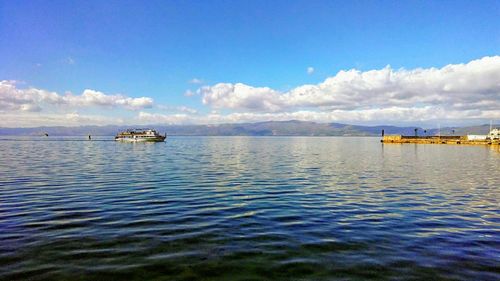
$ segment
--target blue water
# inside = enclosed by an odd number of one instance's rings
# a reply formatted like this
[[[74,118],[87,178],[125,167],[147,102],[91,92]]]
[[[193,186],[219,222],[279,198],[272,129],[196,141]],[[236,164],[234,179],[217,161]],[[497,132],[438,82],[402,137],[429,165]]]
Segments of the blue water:
[[[4,138],[0,139],[0,280],[331,280],[416,280],[500,280],[500,152],[497,148],[484,146],[381,144],[377,138],[295,137],[171,137],[164,143],[118,143],[103,137],[87,142],[83,137],[63,138]]]

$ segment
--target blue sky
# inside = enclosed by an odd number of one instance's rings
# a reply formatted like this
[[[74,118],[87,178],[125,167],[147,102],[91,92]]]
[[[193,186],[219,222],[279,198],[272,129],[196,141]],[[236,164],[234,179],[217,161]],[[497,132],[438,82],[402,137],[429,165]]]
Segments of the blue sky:
[[[286,113],[295,118],[294,112],[325,112],[341,110],[357,113],[358,118],[339,119],[340,114],[316,121],[350,121],[356,123],[370,123],[391,122],[391,116],[375,118],[359,118],[362,111],[400,107],[401,103],[356,106],[357,100],[337,98],[354,89],[333,93],[329,87],[322,94],[335,96],[328,101],[299,103],[282,100],[293,90],[304,85],[319,85],[342,71],[357,69],[360,73],[383,69],[388,65],[395,76],[402,67],[407,70],[441,68],[451,64],[457,66],[487,57],[495,59],[485,62],[497,68],[500,51],[500,1],[10,1],[0,0],[0,80],[5,84],[0,95],[16,95],[19,107],[0,103],[0,114],[7,116],[29,115],[23,123],[11,122],[3,126],[50,124],[44,116],[60,114],[105,116],[108,123],[113,123],[112,116],[119,116],[122,122],[202,123],[207,114],[242,114],[248,117],[222,118],[220,122],[257,121]],[[153,102],[143,108],[93,102],[81,107],[74,105],[62,108],[35,96],[36,107],[20,107],[19,95],[25,89],[33,89],[65,95],[81,96],[88,89],[111,97],[150,98]],[[494,112],[490,115],[436,116],[427,120],[406,115],[409,123],[433,122],[439,119],[450,119],[451,123],[469,122],[498,117]],[[486,103],[499,102],[497,69],[477,75],[489,77],[490,89],[470,89],[470,96],[482,91],[492,91],[494,95],[476,96]],[[453,106],[458,110],[465,100],[443,104],[441,97],[431,101],[427,98],[404,108],[446,107]],[[258,103],[273,94],[277,96],[270,107]],[[242,92],[232,86],[240,84],[250,86]],[[464,75],[475,69],[456,69]],[[430,90],[433,91],[451,81],[445,81]],[[373,94],[366,90],[357,96]],[[81,124],[99,119],[86,119]],[[194,117],[178,117],[194,113]],[[140,112],[146,119],[137,119]],[[314,94],[311,99],[323,99]],[[248,118],[260,113],[260,118]],[[384,89],[375,89],[374,95]],[[350,102],[351,106],[338,106]],[[194,95],[185,94],[189,89]],[[408,86],[402,92],[409,93]],[[176,114],[178,119],[168,117]]]

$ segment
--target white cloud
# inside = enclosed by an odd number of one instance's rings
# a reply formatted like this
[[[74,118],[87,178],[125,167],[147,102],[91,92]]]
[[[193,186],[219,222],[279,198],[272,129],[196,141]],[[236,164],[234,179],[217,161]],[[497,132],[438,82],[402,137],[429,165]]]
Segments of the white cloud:
[[[195,109],[190,107],[184,106],[180,106],[168,105],[160,104],[156,106],[155,107],[155,108],[160,110],[163,112],[167,111],[168,112],[171,114],[176,113],[182,113],[197,114],[198,112],[199,111]]]
[[[75,64],[75,60],[71,57],[67,57],[65,61],[66,63],[71,65]]]
[[[202,84],[203,82],[203,80],[202,79],[194,78],[190,80],[189,83],[192,84]]]
[[[134,110],[146,108],[149,108],[153,106],[153,99],[148,97],[132,98],[121,95],[107,95],[101,92],[93,90],[85,89],[81,96],[76,96],[68,95],[65,97],[68,101],[68,103],[73,104],[89,106],[115,106],[122,107],[128,109]]]
[[[315,69],[312,67],[308,67],[307,70],[307,74],[311,75],[312,74],[314,73]]]
[[[192,121],[193,117],[188,114],[183,113],[177,114],[168,114],[170,115],[163,114],[143,112],[139,112],[139,113],[136,119],[139,123],[146,124],[157,124],[161,123],[172,124],[181,124],[192,123]]]
[[[160,105],[162,104],[155,106],[155,108],[160,110],[163,111],[167,111],[171,113],[183,113],[196,114],[199,112],[195,109],[190,107],[184,106],[180,106],[164,105]]]
[[[177,110],[181,112],[192,114],[197,114],[198,112],[197,110],[186,106],[180,106],[176,107],[176,111]]]
[[[362,72],[354,69],[340,72],[317,85],[303,85],[284,93],[265,87],[254,87],[239,83],[234,84],[224,83],[202,87],[198,91],[202,96],[203,103],[217,109],[229,109],[250,112],[265,112],[294,111],[308,108],[325,111],[339,110],[350,111],[356,111],[372,109],[377,110],[395,107],[411,109],[432,107],[436,110],[480,110],[488,112],[500,109],[500,56],[493,56],[475,60],[465,64],[448,65],[440,69],[434,68],[407,70],[403,69],[395,70],[388,66],[382,69]]]
[[[0,82],[0,111],[31,111],[27,109],[34,108],[40,108],[40,105],[44,103],[53,104],[60,104],[64,103],[63,97],[54,92],[47,91],[33,88],[24,89],[20,89],[16,87],[16,81],[11,81],[5,80]]]
[[[200,95],[203,104],[209,107],[206,114],[199,113],[196,109],[184,106],[155,105],[153,99],[146,97],[133,98],[118,94],[109,95],[99,91],[88,89],[77,95],[71,93],[61,94],[41,89],[20,87],[21,83],[14,81],[0,81],[0,126],[80,125],[89,124],[156,124],[160,123],[175,124],[212,124],[246,122],[298,120],[322,122],[335,122],[365,124],[411,124],[434,123],[450,120],[458,124],[464,121],[474,120],[481,122],[500,119],[500,55],[475,60],[465,64],[448,65],[441,68],[393,69],[389,66],[378,70],[360,71],[355,69],[342,71],[318,84],[302,85],[288,91],[281,92],[268,87],[255,87],[239,83],[220,83],[199,88],[196,92],[188,91],[185,95]],[[112,111],[117,109],[124,109],[140,111],[134,117],[128,113]],[[156,112],[145,112],[149,108]]]
[[[192,97],[192,96],[196,95],[196,92],[194,92],[190,90],[186,90],[184,94],[184,96],[188,97]]]
[[[35,88],[18,88],[15,81],[0,81],[0,112],[11,111],[40,111],[46,106],[53,106],[66,107],[62,109],[72,108],[95,107],[114,107],[123,108],[131,110],[137,110],[152,107],[154,102],[151,98],[147,97],[131,98],[119,94],[115,95],[108,95],[98,91],[87,89],[80,95],[74,95],[70,93],[63,95],[57,93]]]
[[[76,112],[64,113],[40,113],[26,112],[22,114],[14,112],[10,112],[1,114],[1,118],[0,127],[27,127],[50,126],[69,126],[92,125],[101,125],[124,124],[124,119],[117,117],[111,117],[96,115],[81,114]]]
[[[19,106],[21,111],[33,112],[37,112],[41,111],[41,107],[37,106],[39,105],[31,104],[23,104]]]
[[[267,87],[253,87],[240,83],[233,84],[225,83],[220,83],[213,86],[208,86],[200,88],[198,91],[202,96],[202,100],[203,104],[212,106],[214,108],[223,108],[244,110],[257,111],[278,111],[284,108],[284,104],[282,101],[282,97],[279,92]]]
[[[264,112],[260,113],[252,112],[238,112],[227,114],[222,114],[214,112],[204,115],[178,114],[165,114],[140,112],[137,117],[138,122],[146,124],[156,124],[160,123],[173,124],[211,124],[234,123],[250,122],[273,121],[284,121],[293,120],[323,122],[339,122],[363,124],[373,123],[384,124],[425,123],[436,123],[433,121],[440,120],[454,121],[461,122],[465,119],[470,120],[500,119],[500,111],[496,110],[481,111],[479,110],[469,110],[465,111],[457,110],[437,110],[432,107],[411,108],[397,107],[390,107],[382,109],[350,110],[316,111],[304,110],[289,112]]]

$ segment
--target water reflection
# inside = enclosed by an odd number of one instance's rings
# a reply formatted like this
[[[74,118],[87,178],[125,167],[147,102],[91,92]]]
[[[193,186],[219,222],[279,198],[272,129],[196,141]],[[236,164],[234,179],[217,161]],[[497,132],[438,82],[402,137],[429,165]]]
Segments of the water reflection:
[[[382,145],[377,138],[276,137],[170,137],[165,144],[137,144],[96,141],[85,142],[69,138],[59,141],[0,141],[2,155],[0,164],[0,278],[5,279],[74,279],[82,275],[87,279],[150,279],[162,277],[168,279],[283,279],[298,278],[319,280],[336,278],[380,279],[401,278],[498,279],[500,214],[498,207],[500,154],[491,147],[431,145]]]

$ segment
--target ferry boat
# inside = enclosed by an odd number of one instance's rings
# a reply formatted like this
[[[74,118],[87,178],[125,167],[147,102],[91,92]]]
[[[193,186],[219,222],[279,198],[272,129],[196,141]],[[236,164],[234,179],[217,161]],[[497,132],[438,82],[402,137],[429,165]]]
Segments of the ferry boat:
[[[490,131],[488,135],[488,138],[491,140],[500,140],[500,129],[496,128],[491,130]]]
[[[156,130],[150,129],[129,129],[129,130],[122,132],[118,133],[115,138],[115,141],[136,142],[164,142],[167,136],[166,135],[160,135]]]

